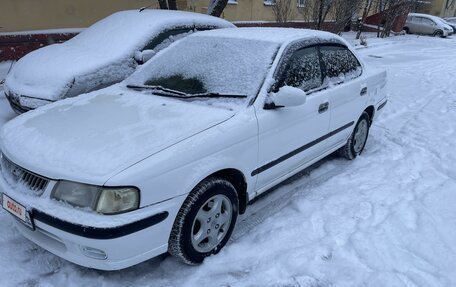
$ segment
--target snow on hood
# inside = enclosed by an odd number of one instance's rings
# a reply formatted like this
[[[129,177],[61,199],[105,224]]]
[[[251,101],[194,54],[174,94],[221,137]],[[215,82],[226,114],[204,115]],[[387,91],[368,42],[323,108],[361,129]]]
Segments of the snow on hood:
[[[154,37],[164,30],[174,27],[191,26],[195,24],[220,27],[234,27],[230,22],[218,18],[202,14],[179,11],[147,10],[140,12],[136,10],[117,12],[116,13],[96,23],[65,43],[48,46],[30,53],[18,61],[6,79],[8,88],[17,94],[44,99],[56,100],[62,97],[76,77],[94,73],[112,63],[117,63],[116,68],[125,71],[124,77],[131,73],[132,69],[125,69],[121,63],[132,59],[135,51],[141,49]]]
[[[58,102],[22,115],[5,124],[0,136],[3,153],[17,164],[38,174],[56,179],[64,179],[96,184],[102,184],[111,176],[147,157],[230,118],[235,113],[227,109],[216,108],[168,98],[128,91],[113,93],[113,88]]]

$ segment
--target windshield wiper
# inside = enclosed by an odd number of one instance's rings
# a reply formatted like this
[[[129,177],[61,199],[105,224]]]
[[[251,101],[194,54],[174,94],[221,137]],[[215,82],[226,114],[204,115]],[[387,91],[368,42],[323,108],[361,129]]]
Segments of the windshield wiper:
[[[206,97],[211,98],[247,98],[247,95],[237,94],[226,94],[211,92],[207,93],[193,94],[187,96],[190,98],[202,98]]]
[[[187,94],[182,92],[170,89],[165,88],[161,86],[140,85],[139,85],[128,85],[125,87],[132,89],[140,91],[145,90],[152,90],[161,92],[165,92],[162,94],[160,92],[160,95],[174,97],[186,97]]]
[[[138,90],[153,90],[155,94],[161,96],[179,98],[183,99],[200,98],[247,98],[247,95],[235,94],[225,94],[210,92],[208,93],[190,94],[162,87],[162,86],[137,85],[136,85],[127,85],[127,88]]]

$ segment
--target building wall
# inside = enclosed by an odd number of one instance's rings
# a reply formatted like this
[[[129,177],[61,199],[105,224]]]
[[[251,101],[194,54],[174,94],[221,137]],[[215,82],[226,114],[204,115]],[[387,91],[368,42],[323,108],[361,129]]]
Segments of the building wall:
[[[430,5],[421,11],[420,12],[442,17],[443,18],[456,16],[456,1],[448,0],[432,0]]]
[[[117,11],[131,9],[136,9],[153,4],[152,8],[158,6],[157,0],[0,0],[0,32],[6,32],[36,30],[62,28],[82,28],[87,27],[99,20]],[[180,0],[180,6],[186,7],[186,0]]]
[[[8,32],[38,30],[64,28],[82,28],[87,27],[99,20],[117,11],[131,9],[138,9],[145,6],[152,5],[151,8],[158,8],[158,4],[157,0],[0,0],[0,32]],[[229,3],[225,9],[222,17],[231,21],[276,21],[271,6],[264,4],[263,0],[238,0],[237,4]],[[207,13],[207,7],[210,0],[177,0],[179,10],[188,10],[203,13]],[[297,8],[297,0],[292,0],[292,12],[290,20],[302,20],[303,18]]]
[[[274,15],[272,6],[265,4],[263,0],[239,0],[236,2],[232,1],[228,3],[228,4],[224,10],[222,17],[230,21],[275,21],[275,17]],[[187,9],[191,11],[203,13],[207,13],[208,0],[189,0],[188,3]],[[298,13],[297,4],[296,0],[292,0],[292,12],[290,16],[290,20],[302,20],[302,16]]]

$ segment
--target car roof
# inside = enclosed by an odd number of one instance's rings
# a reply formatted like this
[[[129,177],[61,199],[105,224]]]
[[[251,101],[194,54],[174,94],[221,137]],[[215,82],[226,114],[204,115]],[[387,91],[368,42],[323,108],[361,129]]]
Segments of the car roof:
[[[196,33],[191,37],[199,37],[203,36],[214,37],[230,38],[252,40],[263,41],[282,44],[290,43],[299,40],[313,40],[317,39],[326,41],[327,42],[337,42],[345,44],[347,43],[340,37],[332,33],[307,29],[282,28],[247,27],[249,28],[238,28],[232,29],[228,28],[224,29],[213,30]]]
[[[440,17],[428,14],[418,13],[409,13],[408,16],[415,16],[420,17],[427,18],[435,20],[441,20],[439,21],[444,20],[440,18]]]
[[[106,18],[111,17],[115,15],[118,17],[120,16],[126,20],[135,22],[137,21],[141,22],[145,20],[156,22],[177,23],[181,22],[186,23],[194,21],[210,24],[223,26],[228,27],[234,27],[234,25],[228,21],[220,18],[204,14],[184,11],[169,10],[153,9],[145,9],[141,11],[139,10],[128,10],[117,12]]]

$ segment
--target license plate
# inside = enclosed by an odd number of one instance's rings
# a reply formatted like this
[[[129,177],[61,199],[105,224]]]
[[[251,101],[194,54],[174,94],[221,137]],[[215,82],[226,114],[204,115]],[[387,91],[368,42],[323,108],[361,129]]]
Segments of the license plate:
[[[2,207],[8,212],[17,218],[23,223],[27,226],[32,229],[34,229],[34,224],[29,212],[27,211],[25,207],[17,202],[6,195],[2,193]]]

